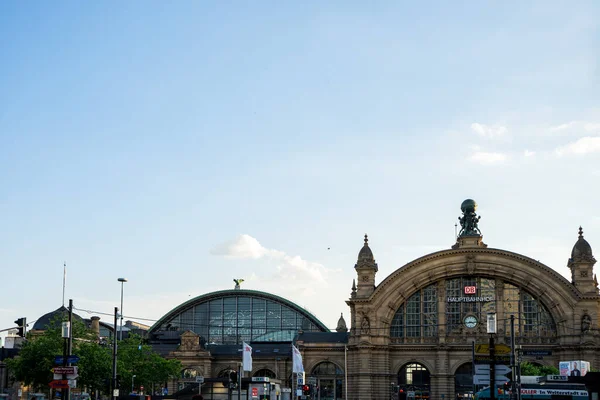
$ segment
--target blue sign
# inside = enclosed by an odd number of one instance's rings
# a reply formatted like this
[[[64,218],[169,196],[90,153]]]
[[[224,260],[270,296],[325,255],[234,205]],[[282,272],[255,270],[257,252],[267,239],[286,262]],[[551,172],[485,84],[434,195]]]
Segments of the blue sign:
[[[67,363],[71,364],[75,364],[81,359],[78,356],[74,355],[71,355],[67,357]]]
[[[75,364],[81,359],[77,356],[75,355],[71,355],[67,357],[67,363],[70,364]],[[62,356],[55,356],[54,363],[57,365],[63,365],[64,361],[64,357]]]
[[[552,351],[550,350],[524,350],[523,353],[524,356],[550,356],[552,355]]]

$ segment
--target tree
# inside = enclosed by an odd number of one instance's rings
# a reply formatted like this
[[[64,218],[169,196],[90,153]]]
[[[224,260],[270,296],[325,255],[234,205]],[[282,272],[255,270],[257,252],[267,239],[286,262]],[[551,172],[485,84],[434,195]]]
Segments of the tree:
[[[47,330],[41,335],[33,335],[29,334],[21,349],[19,356],[7,362],[16,379],[27,385],[32,386],[38,391],[49,392],[48,383],[52,381],[55,356],[63,354],[65,339],[61,337],[61,318],[51,322]],[[132,336],[118,343],[117,369],[121,379],[121,390],[129,390],[128,382],[132,382],[132,376],[136,375],[136,386],[145,385],[149,387],[153,383],[160,384],[179,374],[182,368],[179,360],[166,360],[157,353],[138,336]],[[112,343],[100,344],[96,333],[89,329],[81,321],[73,320],[73,354],[79,356],[77,382],[80,387],[85,386],[92,390],[106,391],[106,383],[112,376]]]
[[[144,386],[150,388],[152,384],[161,384],[169,380],[170,378],[178,376],[182,368],[181,364],[179,360],[168,360],[162,357],[157,353],[153,351],[151,346],[147,345],[140,336],[132,335],[118,343],[117,368],[121,377],[122,386],[122,390],[127,388],[126,384],[133,381],[135,389]],[[137,376],[132,380],[133,375]]]
[[[54,379],[52,369],[55,365],[54,361],[56,356],[63,354],[66,339],[62,338],[61,329],[62,317],[51,321],[45,333],[38,335],[28,334],[27,339],[22,346],[18,356],[11,360],[7,360],[8,367],[13,373],[16,379],[27,385],[33,386],[38,391],[49,392],[48,383]],[[82,321],[73,320],[73,354],[80,357],[78,364],[78,384],[93,389],[101,389],[105,378],[110,378],[111,364],[111,353],[108,347],[99,345],[96,334],[85,326]]]
[[[544,366],[528,362],[522,362],[521,365],[521,376],[535,376],[556,375],[560,374],[558,368],[550,366]]]

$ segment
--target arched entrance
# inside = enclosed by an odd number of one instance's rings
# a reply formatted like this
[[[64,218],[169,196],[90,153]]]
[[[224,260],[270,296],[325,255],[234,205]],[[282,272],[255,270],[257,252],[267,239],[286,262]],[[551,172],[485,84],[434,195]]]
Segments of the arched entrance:
[[[455,378],[455,390],[456,398],[471,397],[473,393],[473,368],[472,363],[464,363],[456,370],[454,378]]]
[[[310,375],[313,381],[316,379],[316,385],[314,391],[313,399],[318,400],[329,400],[344,399],[344,373],[342,369],[332,362],[321,362],[314,367]]]
[[[430,395],[430,372],[426,367],[418,363],[411,363],[409,364],[405,364],[400,370],[398,374],[398,383],[399,389],[407,393],[407,398],[416,400],[423,399],[429,399]]]

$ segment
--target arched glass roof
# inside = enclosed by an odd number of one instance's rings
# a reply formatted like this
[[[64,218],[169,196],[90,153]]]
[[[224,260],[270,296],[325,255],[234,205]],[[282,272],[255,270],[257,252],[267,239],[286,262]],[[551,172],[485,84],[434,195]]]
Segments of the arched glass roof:
[[[150,333],[161,331],[185,331],[190,330],[200,335],[203,341],[210,344],[239,344],[243,341],[249,342],[272,341],[285,342],[292,341],[293,337],[301,330],[307,332],[330,332],[328,328],[311,313],[295,304],[281,297],[264,292],[249,290],[236,289],[215,292],[199,296],[178,306],[165,315],[150,328]]]

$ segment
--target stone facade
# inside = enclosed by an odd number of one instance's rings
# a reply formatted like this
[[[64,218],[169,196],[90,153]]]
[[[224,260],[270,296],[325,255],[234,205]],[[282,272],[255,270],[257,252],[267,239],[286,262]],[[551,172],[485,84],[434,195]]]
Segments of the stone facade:
[[[325,331],[314,336],[298,334],[296,344],[302,354],[307,378],[324,362],[337,368],[330,379],[347,382],[347,387],[336,387],[336,397],[351,400],[390,399],[402,379],[400,372],[410,365],[417,365],[427,372],[427,388],[430,399],[455,399],[457,374],[471,364],[474,345],[488,343],[490,337],[482,318],[484,307],[478,304],[478,319],[470,326],[463,315],[459,317],[448,312],[458,289],[467,291],[467,287],[453,287],[449,283],[485,280],[489,285],[487,297],[482,297],[494,311],[499,325],[494,340],[501,345],[511,345],[510,323],[512,314],[521,320],[514,340],[525,352],[523,360],[556,367],[561,360],[588,360],[593,368],[600,368],[600,298],[597,280],[593,270],[596,261],[581,231],[567,264],[572,273],[571,282],[546,265],[526,256],[486,246],[478,227],[475,202],[468,200],[463,203],[462,231],[452,248],[423,256],[399,268],[376,285],[378,267],[366,236],[355,265],[356,276],[347,302],[350,313],[348,334],[345,320],[341,316],[337,329],[343,340],[316,340],[317,335],[337,335]],[[239,354],[217,355],[201,346],[197,333],[182,333],[179,348],[167,355],[181,360],[185,368],[191,368],[208,377],[216,377],[225,369],[237,369],[240,359]],[[429,305],[430,315],[435,322],[429,325],[430,331],[402,320],[402,328],[395,319],[401,309],[426,288],[436,295]],[[285,384],[292,381],[291,352],[285,351],[279,355],[256,357],[253,370],[245,376],[252,376],[260,371],[268,370]],[[530,325],[524,314],[524,297],[544,311],[537,314],[548,318],[548,324]],[[544,351],[551,354],[541,358],[527,355],[527,351]],[[520,299],[512,298],[511,288],[519,289]],[[393,329],[406,329],[400,334],[392,334]]]

